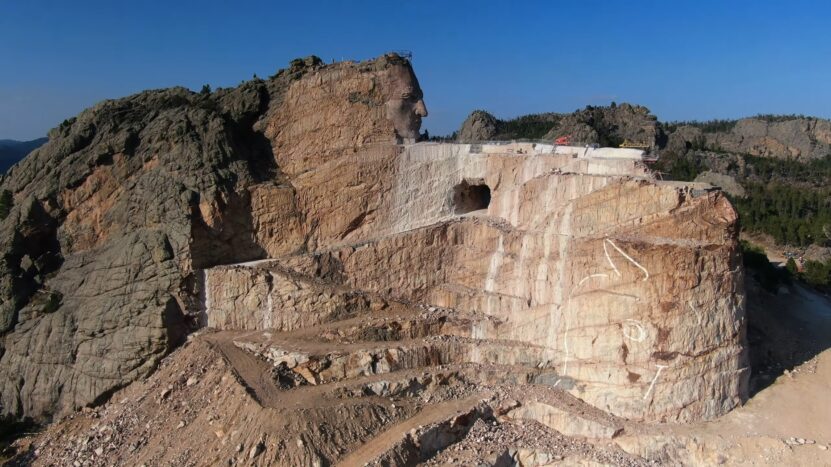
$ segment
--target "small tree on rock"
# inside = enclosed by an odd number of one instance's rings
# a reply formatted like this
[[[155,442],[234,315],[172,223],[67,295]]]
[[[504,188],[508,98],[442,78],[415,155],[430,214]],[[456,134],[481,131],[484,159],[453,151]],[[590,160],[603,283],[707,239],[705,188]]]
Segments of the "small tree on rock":
[[[786,270],[793,276],[797,275],[798,270],[798,266],[793,258],[788,258],[788,259],[785,266]]]

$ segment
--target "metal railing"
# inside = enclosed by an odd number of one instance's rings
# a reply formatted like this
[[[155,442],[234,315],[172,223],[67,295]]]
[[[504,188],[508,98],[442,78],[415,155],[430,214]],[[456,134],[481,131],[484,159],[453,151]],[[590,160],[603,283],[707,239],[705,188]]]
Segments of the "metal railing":
[[[389,53],[395,54],[410,61],[412,61],[412,51],[406,50],[393,50],[388,52]]]
[[[494,145],[506,145],[518,143],[524,143],[541,144],[552,145],[556,146],[551,140],[533,139],[514,139],[510,140],[477,140],[473,141],[457,140],[451,142],[462,144],[471,144]]]

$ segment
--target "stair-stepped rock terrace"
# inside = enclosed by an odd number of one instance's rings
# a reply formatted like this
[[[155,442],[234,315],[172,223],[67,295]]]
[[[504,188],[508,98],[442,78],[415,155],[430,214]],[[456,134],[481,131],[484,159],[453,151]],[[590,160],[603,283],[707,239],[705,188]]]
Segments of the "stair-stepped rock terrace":
[[[207,324],[216,329],[297,331],[358,316],[374,317],[389,312],[410,323],[404,332],[362,324],[365,334],[379,333],[385,340],[402,341],[383,348],[347,350],[356,344],[332,342],[329,352],[345,352],[340,356],[303,354],[303,360],[337,362],[339,376],[309,376],[313,383],[376,372],[379,364],[386,371],[452,363],[513,363],[552,369],[559,375],[550,383],[612,414],[632,419],[688,421],[718,417],[746,397],[742,273],[736,239],[735,212],[721,192],[705,186],[656,181],[639,157],[641,151],[558,147],[529,143],[471,145],[420,143],[401,147],[390,194],[359,227],[315,252],[278,257],[268,261],[215,267],[205,271]],[[444,310],[440,324],[427,310]],[[331,332],[355,334],[330,325]],[[290,352],[277,344],[270,352]],[[468,317],[463,327],[454,316]],[[300,336],[317,341],[324,337]]]

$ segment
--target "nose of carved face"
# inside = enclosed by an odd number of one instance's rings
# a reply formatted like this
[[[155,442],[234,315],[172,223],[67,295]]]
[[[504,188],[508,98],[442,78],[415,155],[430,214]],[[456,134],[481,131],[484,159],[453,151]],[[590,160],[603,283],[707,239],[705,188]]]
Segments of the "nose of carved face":
[[[416,101],[412,99],[391,99],[387,104],[387,117],[391,120],[398,135],[403,138],[414,140],[418,138],[421,126],[422,118],[428,114],[426,106],[421,98]]]
[[[423,100],[419,99],[415,106],[414,111],[417,116],[422,117],[426,117],[428,116],[428,112],[425,104]]]

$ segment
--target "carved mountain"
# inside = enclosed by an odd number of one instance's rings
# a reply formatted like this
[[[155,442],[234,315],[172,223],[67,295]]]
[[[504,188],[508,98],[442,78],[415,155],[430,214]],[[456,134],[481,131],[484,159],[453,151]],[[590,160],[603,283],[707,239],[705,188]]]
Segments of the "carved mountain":
[[[641,150],[560,146],[533,143],[483,144],[413,142],[427,109],[409,61],[393,54],[369,62],[323,65],[316,59],[301,60],[272,78],[205,95],[179,89],[148,92],[96,106],[50,134],[50,141],[15,168],[2,186],[13,194],[14,204],[2,227],[4,249],[2,407],[7,416],[44,418],[95,405],[54,425],[34,441],[36,463],[332,465],[409,465],[433,460],[449,446],[494,425],[525,450],[507,457],[542,460],[553,446],[567,446],[569,461],[647,465],[645,458],[604,441],[658,422],[697,422],[725,415],[748,397],[744,281],[735,211],[722,192],[707,185],[660,181],[646,167]]]

